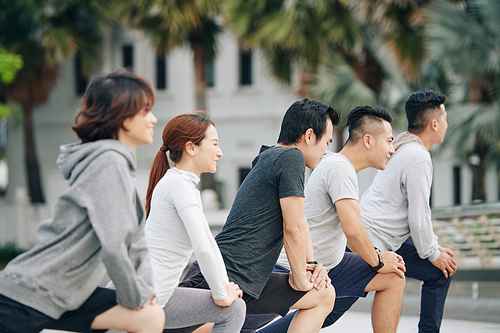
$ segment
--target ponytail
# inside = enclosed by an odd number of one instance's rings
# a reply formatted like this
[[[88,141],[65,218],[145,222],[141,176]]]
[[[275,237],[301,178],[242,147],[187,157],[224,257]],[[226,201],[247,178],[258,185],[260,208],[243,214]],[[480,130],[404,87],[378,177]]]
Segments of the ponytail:
[[[146,219],[149,215],[153,191],[159,181],[167,171],[170,167],[166,154],[167,148],[164,146],[162,146],[156,155],[151,168],[149,179],[148,187],[146,197],[146,203],[145,207],[146,211]]]

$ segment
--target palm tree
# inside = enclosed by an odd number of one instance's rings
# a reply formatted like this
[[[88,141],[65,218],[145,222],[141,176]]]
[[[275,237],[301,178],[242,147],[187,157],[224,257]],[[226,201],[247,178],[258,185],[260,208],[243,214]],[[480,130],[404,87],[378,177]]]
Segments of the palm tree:
[[[188,45],[193,50],[195,75],[196,95],[196,108],[200,110],[207,110],[206,94],[205,61],[214,59],[216,55],[217,41],[221,28],[217,22],[221,4],[221,0],[207,0],[203,1],[191,0],[177,0],[173,1],[157,0],[139,0],[134,2],[118,0],[121,11],[126,18],[129,25],[142,31],[149,36],[158,54],[164,54],[179,46]]]
[[[187,45],[193,50],[196,94],[195,98],[197,110],[207,110],[206,93],[206,62],[215,59],[217,48],[217,39],[222,29],[218,23],[218,17],[222,0],[175,0],[170,1],[160,0],[139,0],[134,2],[117,0],[120,5],[120,9],[131,27],[141,30],[149,36],[158,54],[164,54],[179,46]],[[215,180],[213,174],[203,174],[201,178],[201,189],[216,189]]]
[[[472,202],[480,202],[486,200],[485,177],[487,166],[493,162],[499,163],[494,157],[498,156],[500,136],[500,2],[493,0],[475,0],[448,2],[450,1],[438,0],[428,8],[429,21],[426,26],[427,44],[430,59],[440,64],[447,69],[450,76],[458,77],[464,92],[464,96],[457,106],[449,107],[449,127],[445,145],[453,147],[458,158],[470,164],[473,171]]]
[[[3,15],[0,16],[0,44],[4,45],[8,51],[14,52],[22,56],[25,65],[19,72],[12,84],[5,88],[9,98],[20,103],[23,115],[25,158],[30,198],[32,203],[41,203],[45,201],[40,179],[40,174],[34,139],[33,110],[39,105],[47,101],[50,92],[57,80],[60,63],[71,56],[78,50],[82,51],[82,61],[88,70],[90,63],[95,60],[100,40],[100,31],[113,16],[113,12],[108,7],[97,0],[62,0],[42,1],[36,0],[16,1],[0,0]]]
[[[361,30],[350,14],[348,9],[343,5],[344,1],[335,1],[319,0],[315,1],[301,0],[292,1],[278,0],[247,0],[233,1],[226,1],[227,11],[227,23],[247,48],[255,47],[261,49],[266,58],[272,73],[278,80],[287,84],[291,83],[291,67],[300,67],[300,85],[298,91],[300,97],[309,97],[309,86],[313,76],[316,72],[329,48],[334,45],[342,49],[351,49],[360,39]]]

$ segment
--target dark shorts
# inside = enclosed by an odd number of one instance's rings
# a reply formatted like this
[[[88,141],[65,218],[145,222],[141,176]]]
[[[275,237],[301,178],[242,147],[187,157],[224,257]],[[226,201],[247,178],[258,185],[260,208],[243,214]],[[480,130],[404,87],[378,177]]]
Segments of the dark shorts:
[[[369,283],[378,273],[375,271],[356,253],[346,252],[340,263],[335,267],[330,270],[328,274],[332,282],[331,282],[335,289],[336,297],[366,297],[367,293],[365,291],[366,287]]]
[[[303,297],[308,292],[296,291],[290,286],[288,280],[289,273],[283,273],[273,272],[257,300],[244,292],[243,299],[245,300],[247,308],[247,314],[278,314],[284,317],[293,305]],[[198,266],[195,262],[189,269],[179,286],[183,287],[210,289]]]
[[[95,317],[116,305],[116,291],[103,288],[97,288],[94,292],[80,308],[76,310],[66,312],[57,320],[50,317],[30,307],[24,305],[2,295],[0,295],[0,332],[5,333],[16,333],[20,332],[27,333],[37,333],[44,329],[51,329],[72,331],[79,332],[100,332],[91,330],[91,325]]]

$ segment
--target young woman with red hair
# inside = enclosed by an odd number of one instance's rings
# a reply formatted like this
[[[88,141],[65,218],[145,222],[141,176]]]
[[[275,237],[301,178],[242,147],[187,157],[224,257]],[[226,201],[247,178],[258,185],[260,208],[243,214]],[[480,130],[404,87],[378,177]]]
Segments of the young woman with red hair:
[[[166,316],[165,329],[173,329],[177,332],[189,332],[208,322],[216,323],[211,332],[239,332],[245,317],[245,303],[241,298],[243,293],[236,284],[229,282],[223,260],[218,247],[212,235],[203,211],[200,193],[196,187],[203,172],[215,173],[217,169],[217,161],[223,155],[218,143],[218,135],[213,123],[205,117],[202,112],[178,115],[167,124],[163,132],[163,144],[156,156],[151,170],[146,200],[147,221],[146,226],[146,238],[151,258],[158,301],[164,309]],[[177,287],[182,274],[193,252],[210,287],[210,290]],[[170,167],[167,157],[167,152],[174,166]]]

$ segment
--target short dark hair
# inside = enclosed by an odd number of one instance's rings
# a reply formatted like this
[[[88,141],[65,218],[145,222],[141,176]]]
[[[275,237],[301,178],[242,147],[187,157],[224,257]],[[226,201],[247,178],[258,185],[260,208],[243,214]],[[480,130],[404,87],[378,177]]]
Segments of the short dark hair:
[[[408,131],[415,133],[419,133],[424,130],[432,117],[436,115],[435,111],[440,111],[440,104],[444,104],[446,98],[441,94],[432,90],[421,90],[411,94],[406,101],[405,107],[408,123]]]
[[[302,135],[311,127],[318,141],[320,139],[326,130],[327,119],[331,119],[333,125],[337,125],[339,121],[339,114],[330,106],[307,98],[295,102],[289,107],[284,116],[282,121],[280,135],[279,133],[278,143],[289,145],[298,143]]]
[[[347,141],[352,144],[356,144],[365,134],[372,130],[370,125],[374,123],[378,124],[384,121],[391,123],[393,119],[392,115],[390,113],[387,109],[381,107],[363,106],[358,106],[352,110],[349,114],[347,118],[347,122],[349,137]],[[371,134],[375,135],[374,133]]]
[[[102,74],[93,79],[89,85],[84,96],[81,106],[75,118],[75,124],[72,128],[78,136],[84,143],[95,141],[102,139],[117,139],[118,131],[121,129],[127,130],[123,127],[124,120],[134,116],[145,107],[148,111],[152,108],[155,99],[153,89],[149,81],[145,78],[127,70],[121,69],[106,74]]]

